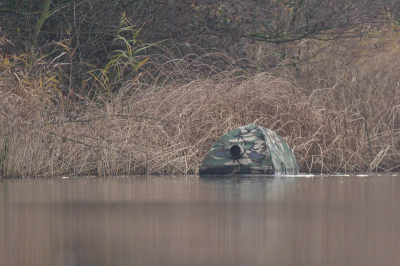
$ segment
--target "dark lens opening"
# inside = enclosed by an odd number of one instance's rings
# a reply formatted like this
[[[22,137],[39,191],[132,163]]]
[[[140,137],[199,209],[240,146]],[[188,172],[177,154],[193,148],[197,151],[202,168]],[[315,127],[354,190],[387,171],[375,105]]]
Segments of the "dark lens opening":
[[[231,155],[234,157],[240,157],[242,153],[242,152],[239,146],[237,145],[233,145],[230,150]]]

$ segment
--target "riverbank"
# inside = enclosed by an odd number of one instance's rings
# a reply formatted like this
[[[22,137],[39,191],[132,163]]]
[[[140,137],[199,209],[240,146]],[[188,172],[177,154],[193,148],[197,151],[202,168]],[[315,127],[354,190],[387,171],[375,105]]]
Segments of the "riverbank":
[[[190,174],[197,174],[199,165],[214,141],[225,132],[242,125],[253,123],[272,129],[284,138],[293,150],[300,166],[301,172],[312,173],[362,172],[367,171],[400,171],[400,90],[398,33],[391,33],[381,40],[382,48],[346,49],[346,55],[337,56],[343,47],[317,43],[301,43],[314,49],[317,45],[324,52],[315,57],[315,62],[298,66],[294,71],[287,66],[291,61],[283,61],[276,68],[265,71],[244,71],[240,61],[232,61],[231,66],[218,71],[211,65],[207,66],[208,75],[204,72],[200,75],[196,73],[204,61],[185,58],[173,61],[173,67],[168,68],[168,72],[161,73],[166,65],[160,65],[157,81],[148,82],[149,73],[143,72],[124,84],[117,92],[95,96],[82,95],[71,90],[68,95],[58,93],[56,88],[61,85],[55,69],[51,69],[44,75],[32,76],[29,68],[20,68],[15,58],[3,59],[2,64],[0,103],[0,175],[7,177],[20,177],[77,175]],[[372,40],[368,47],[376,45]]]

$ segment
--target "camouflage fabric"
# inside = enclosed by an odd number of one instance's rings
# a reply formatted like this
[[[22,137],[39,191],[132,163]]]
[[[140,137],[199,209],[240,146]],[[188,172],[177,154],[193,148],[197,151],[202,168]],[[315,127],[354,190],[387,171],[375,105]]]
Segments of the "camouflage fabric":
[[[274,132],[268,129],[252,124],[250,124],[233,130],[220,137],[214,144],[205,157],[200,167],[200,175],[211,174],[298,174],[299,170],[298,164],[291,149],[288,146],[285,141]]]

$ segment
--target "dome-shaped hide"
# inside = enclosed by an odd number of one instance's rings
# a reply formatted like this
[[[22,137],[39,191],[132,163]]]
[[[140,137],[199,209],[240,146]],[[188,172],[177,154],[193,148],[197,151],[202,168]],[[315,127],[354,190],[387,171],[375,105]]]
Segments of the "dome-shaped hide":
[[[200,175],[227,174],[298,174],[299,168],[297,161],[292,151],[288,146],[286,142],[274,132],[261,126],[250,124],[233,130],[220,137],[213,145],[205,157],[200,167]]]

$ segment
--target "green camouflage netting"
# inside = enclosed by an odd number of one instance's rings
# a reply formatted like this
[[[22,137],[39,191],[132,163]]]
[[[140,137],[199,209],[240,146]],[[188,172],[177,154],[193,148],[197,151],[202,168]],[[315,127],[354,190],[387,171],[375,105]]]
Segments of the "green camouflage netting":
[[[298,174],[299,167],[292,151],[288,146],[285,141],[274,132],[268,129],[252,124],[232,130],[218,139],[211,148],[205,157],[200,167],[200,175],[209,174]]]

